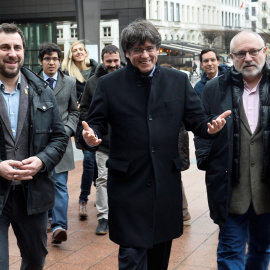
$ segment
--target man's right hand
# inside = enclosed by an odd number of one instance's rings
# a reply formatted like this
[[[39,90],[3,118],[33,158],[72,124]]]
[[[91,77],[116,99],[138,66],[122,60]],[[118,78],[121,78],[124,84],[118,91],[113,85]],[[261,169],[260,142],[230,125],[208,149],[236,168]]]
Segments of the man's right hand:
[[[87,144],[94,147],[99,145],[100,144],[102,140],[97,138],[95,135],[94,131],[91,129],[87,123],[88,122],[82,121],[82,125],[84,129],[83,128],[82,134],[84,139]]]
[[[13,180],[17,181],[26,180],[30,180],[33,178],[30,174],[31,171],[29,170],[20,169],[21,166],[23,165],[22,162],[13,160],[5,160],[0,162],[0,176],[8,180]]]

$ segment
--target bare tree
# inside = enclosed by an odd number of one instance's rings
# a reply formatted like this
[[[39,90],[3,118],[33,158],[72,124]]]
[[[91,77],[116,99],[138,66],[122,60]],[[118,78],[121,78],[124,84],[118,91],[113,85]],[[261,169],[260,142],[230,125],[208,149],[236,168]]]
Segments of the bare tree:
[[[216,40],[220,35],[220,31],[218,31],[214,29],[210,30],[203,30],[201,31],[204,39],[210,48],[213,47]]]
[[[225,53],[229,54],[230,52],[230,43],[233,37],[238,33],[240,32],[236,30],[224,30],[222,34],[222,40],[223,46]]]

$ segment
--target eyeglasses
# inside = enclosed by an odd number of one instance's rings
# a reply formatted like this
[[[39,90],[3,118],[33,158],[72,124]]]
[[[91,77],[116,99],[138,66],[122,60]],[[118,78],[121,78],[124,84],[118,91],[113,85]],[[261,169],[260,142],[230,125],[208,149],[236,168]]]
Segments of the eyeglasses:
[[[133,48],[129,50],[135,55],[142,55],[144,52],[145,50],[149,55],[149,53],[153,53],[156,49],[156,47],[154,46],[150,46],[144,49],[142,48]]]
[[[54,57],[44,57],[43,60],[47,62],[50,62],[52,60],[54,62],[60,61],[60,58]]]
[[[241,60],[245,58],[247,53],[249,53],[250,57],[253,57],[251,58],[257,57],[259,53],[264,47],[263,47],[259,49],[253,49],[249,51],[241,51],[236,53],[232,53],[237,59]]]

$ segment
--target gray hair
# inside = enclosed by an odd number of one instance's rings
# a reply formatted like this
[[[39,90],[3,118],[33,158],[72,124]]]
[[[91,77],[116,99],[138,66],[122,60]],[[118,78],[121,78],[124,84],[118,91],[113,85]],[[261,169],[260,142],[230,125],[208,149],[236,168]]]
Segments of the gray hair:
[[[232,39],[230,43],[230,53],[232,53],[234,48],[233,45],[234,47],[234,42],[237,37],[242,34],[252,34],[258,38],[263,48],[264,46],[265,48],[265,42],[262,37],[258,34],[249,30],[246,30],[242,31],[235,35]]]
[[[142,20],[137,20],[131,23],[125,28],[123,30],[121,34],[121,46],[124,53],[125,54],[136,44],[142,45],[148,40],[156,46],[156,49],[159,49],[161,42],[161,37],[158,31],[150,21],[144,20],[140,19]]]

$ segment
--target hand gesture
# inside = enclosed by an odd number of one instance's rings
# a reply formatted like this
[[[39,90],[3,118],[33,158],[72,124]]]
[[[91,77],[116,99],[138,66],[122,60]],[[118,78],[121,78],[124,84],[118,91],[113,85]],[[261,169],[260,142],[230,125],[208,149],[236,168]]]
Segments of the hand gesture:
[[[212,123],[207,123],[208,128],[207,132],[210,134],[214,134],[218,132],[223,128],[226,123],[226,122],[225,118],[231,114],[231,111],[229,110],[227,110],[219,116],[219,117],[212,121]]]
[[[93,131],[85,121],[82,121],[82,125],[84,129],[83,128],[82,134],[85,141],[88,145],[93,146],[93,147],[98,145],[100,144],[102,140],[97,138],[95,135],[94,131]]]

